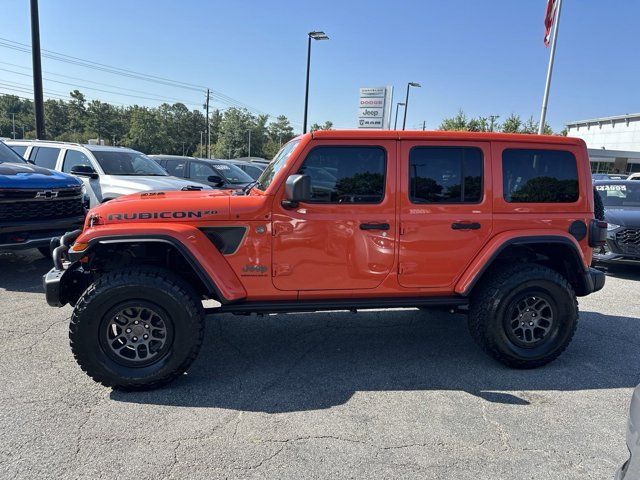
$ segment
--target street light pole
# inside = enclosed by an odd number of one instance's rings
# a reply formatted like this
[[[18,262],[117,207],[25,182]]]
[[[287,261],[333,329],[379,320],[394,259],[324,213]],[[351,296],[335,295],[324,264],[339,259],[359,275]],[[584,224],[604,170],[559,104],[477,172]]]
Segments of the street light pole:
[[[15,141],[16,136],[15,125],[15,113],[11,113],[12,117],[12,132],[13,138]]]
[[[38,0],[30,0],[31,20],[32,54],[34,94],[35,120],[36,134],[36,139],[45,139],[44,107],[43,98],[42,73],[41,64],[40,38],[39,25]]]
[[[405,130],[407,114],[408,109],[409,97],[409,93],[410,87],[420,87],[422,86],[418,83],[414,82],[409,82],[407,85],[404,114],[402,131],[403,130]]]
[[[397,102],[396,109],[394,126],[394,130],[397,130],[398,112],[399,108],[399,106],[405,106],[405,103],[401,102]]]
[[[307,132],[308,105],[309,93],[310,67],[311,43],[311,39],[318,40],[327,40],[330,38],[322,31],[313,31],[308,33],[308,44],[307,55],[306,76],[305,99],[304,109],[303,134]]]
[[[250,159],[251,155],[251,131],[249,128],[248,133],[248,156]]]

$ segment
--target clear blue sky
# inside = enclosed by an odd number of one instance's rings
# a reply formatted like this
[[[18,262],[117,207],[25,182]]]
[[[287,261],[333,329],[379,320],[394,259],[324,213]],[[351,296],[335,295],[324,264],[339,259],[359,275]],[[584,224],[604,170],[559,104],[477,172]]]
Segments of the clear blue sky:
[[[402,99],[407,81],[420,82],[424,88],[412,90],[407,126],[415,129],[425,119],[428,128],[436,128],[441,119],[463,109],[469,116],[497,114],[503,119],[511,112],[538,118],[549,52],[543,45],[543,19],[546,0],[496,0],[348,1],[324,0],[320,2],[279,1],[131,0],[40,0],[41,48],[89,60],[212,88],[261,111],[288,116],[299,130],[302,120],[307,31],[324,29],[332,39],[312,45],[312,75],[309,113],[310,123],[332,120],[338,128],[355,127],[358,87],[395,85],[395,102]],[[637,35],[640,1],[564,0],[548,119],[554,131],[562,129],[566,121],[640,111],[640,58]],[[52,75],[62,74],[144,92],[149,96],[171,97],[196,106],[204,101],[198,92],[127,78],[44,58],[43,69],[47,78],[125,93],[117,89]],[[28,1],[24,0],[3,0],[0,37],[30,45]],[[30,55],[0,46],[0,92],[7,92],[6,85],[30,85],[31,79],[5,70],[29,73]],[[80,88],[88,97],[116,103],[155,105],[161,102]],[[74,87],[45,80],[45,90],[66,93]],[[225,103],[213,102],[215,107],[226,108]]]

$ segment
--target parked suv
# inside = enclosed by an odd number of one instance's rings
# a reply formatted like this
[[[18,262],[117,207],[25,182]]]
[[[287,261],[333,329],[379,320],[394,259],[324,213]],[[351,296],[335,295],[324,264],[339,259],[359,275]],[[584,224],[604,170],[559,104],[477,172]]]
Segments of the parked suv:
[[[553,360],[565,350],[577,329],[578,311],[576,297],[587,295],[604,287],[604,273],[591,268],[592,249],[604,243],[607,224],[594,219],[594,196],[586,147],[581,139],[550,136],[450,132],[326,131],[303,135],[285,144],[254,186],[243,191],[169,192],[152,196],[134,195],[101,205],[90,212],[83,231],[65,237],[54,253],[54,267],[43,279],[49,305],[75,305],[70,325],[71,348],[78,363],[94,380],[115,388],[140,389],[160,386],[186,371],[202,344],[205,314],[231,312],[236,314],[405,307],[448,308],[466,310],[471,337],[492,357],[513,368],[536,368]],[[220,301],[220,307],[203,309],[203,298]]]
[[[594,261],[604,263],[622,263],[640,265],[640,182],[628,180],[600,180],[593,183],[602,201],[604,208],[604,219],[608,224],[607,243],[594,251]]]
[[[38,166],[71,174],[81,177],[85,185],[92,207],[123,195],[147,191],[162,190],[197,190],[210,188],[200,183],[172,177],[147,156],[140,152],[128,148],[47,141],[12,140],[5,142],[15,151]]]
[[[188,179],[208,185],[214,188],[219,188],[242,189],[255,180],[253,178],[236,166],[224,160],[196,158],[191,157],[168,155],[152,155],[151,157],[170,174],[177,177]]]
[[[86,211],[83,201],[82,183],[72,176],[31,165],[0,141],[0,250],[37,248],[46,256],[50,255],[49,243],[52,237],[60,236],[66,232],[80,228],[83,224]]]

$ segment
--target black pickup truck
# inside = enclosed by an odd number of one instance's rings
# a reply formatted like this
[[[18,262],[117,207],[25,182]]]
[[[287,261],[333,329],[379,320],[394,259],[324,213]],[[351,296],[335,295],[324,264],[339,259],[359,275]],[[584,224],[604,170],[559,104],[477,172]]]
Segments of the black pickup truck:
[[[29,163],[0,141],[0,250],[37,248],[44,256],[50,256],[50,239],[81,227],[84,221],[87,206],[81,181],[70,175],[42,168]]]

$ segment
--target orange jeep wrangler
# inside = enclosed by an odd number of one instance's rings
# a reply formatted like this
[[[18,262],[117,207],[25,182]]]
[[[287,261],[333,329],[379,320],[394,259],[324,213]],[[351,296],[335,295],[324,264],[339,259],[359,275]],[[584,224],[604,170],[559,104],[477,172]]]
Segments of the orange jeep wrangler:
[[[197,355],[202,343],[205,315],[230,312],[236,314],[408,307],[456,309],[467,313],[471,336],[491,357],[513,368],[534,368],[554,360],[568,345],[578,324],[577,298],[603,288],[605,275],[589,267],[593,248],[605,242],[607,224],[594,219],[594,198],[586,146],[582,140],[564,137],[450,132],[372,131],[322,131],[300,136],[284,146],[257,181],[241,190],[142,193],[120,197],[91,210],[83,229],[63,235],[53,253],[54,267],[43,279],[48,303],[53,306],[74,305],[70,326],[70,347],[81,368],[97,382],[120,389],[146,389],[163,385],[185,372]],[[204,309],[202,299],[216,299],[221,306]]]

